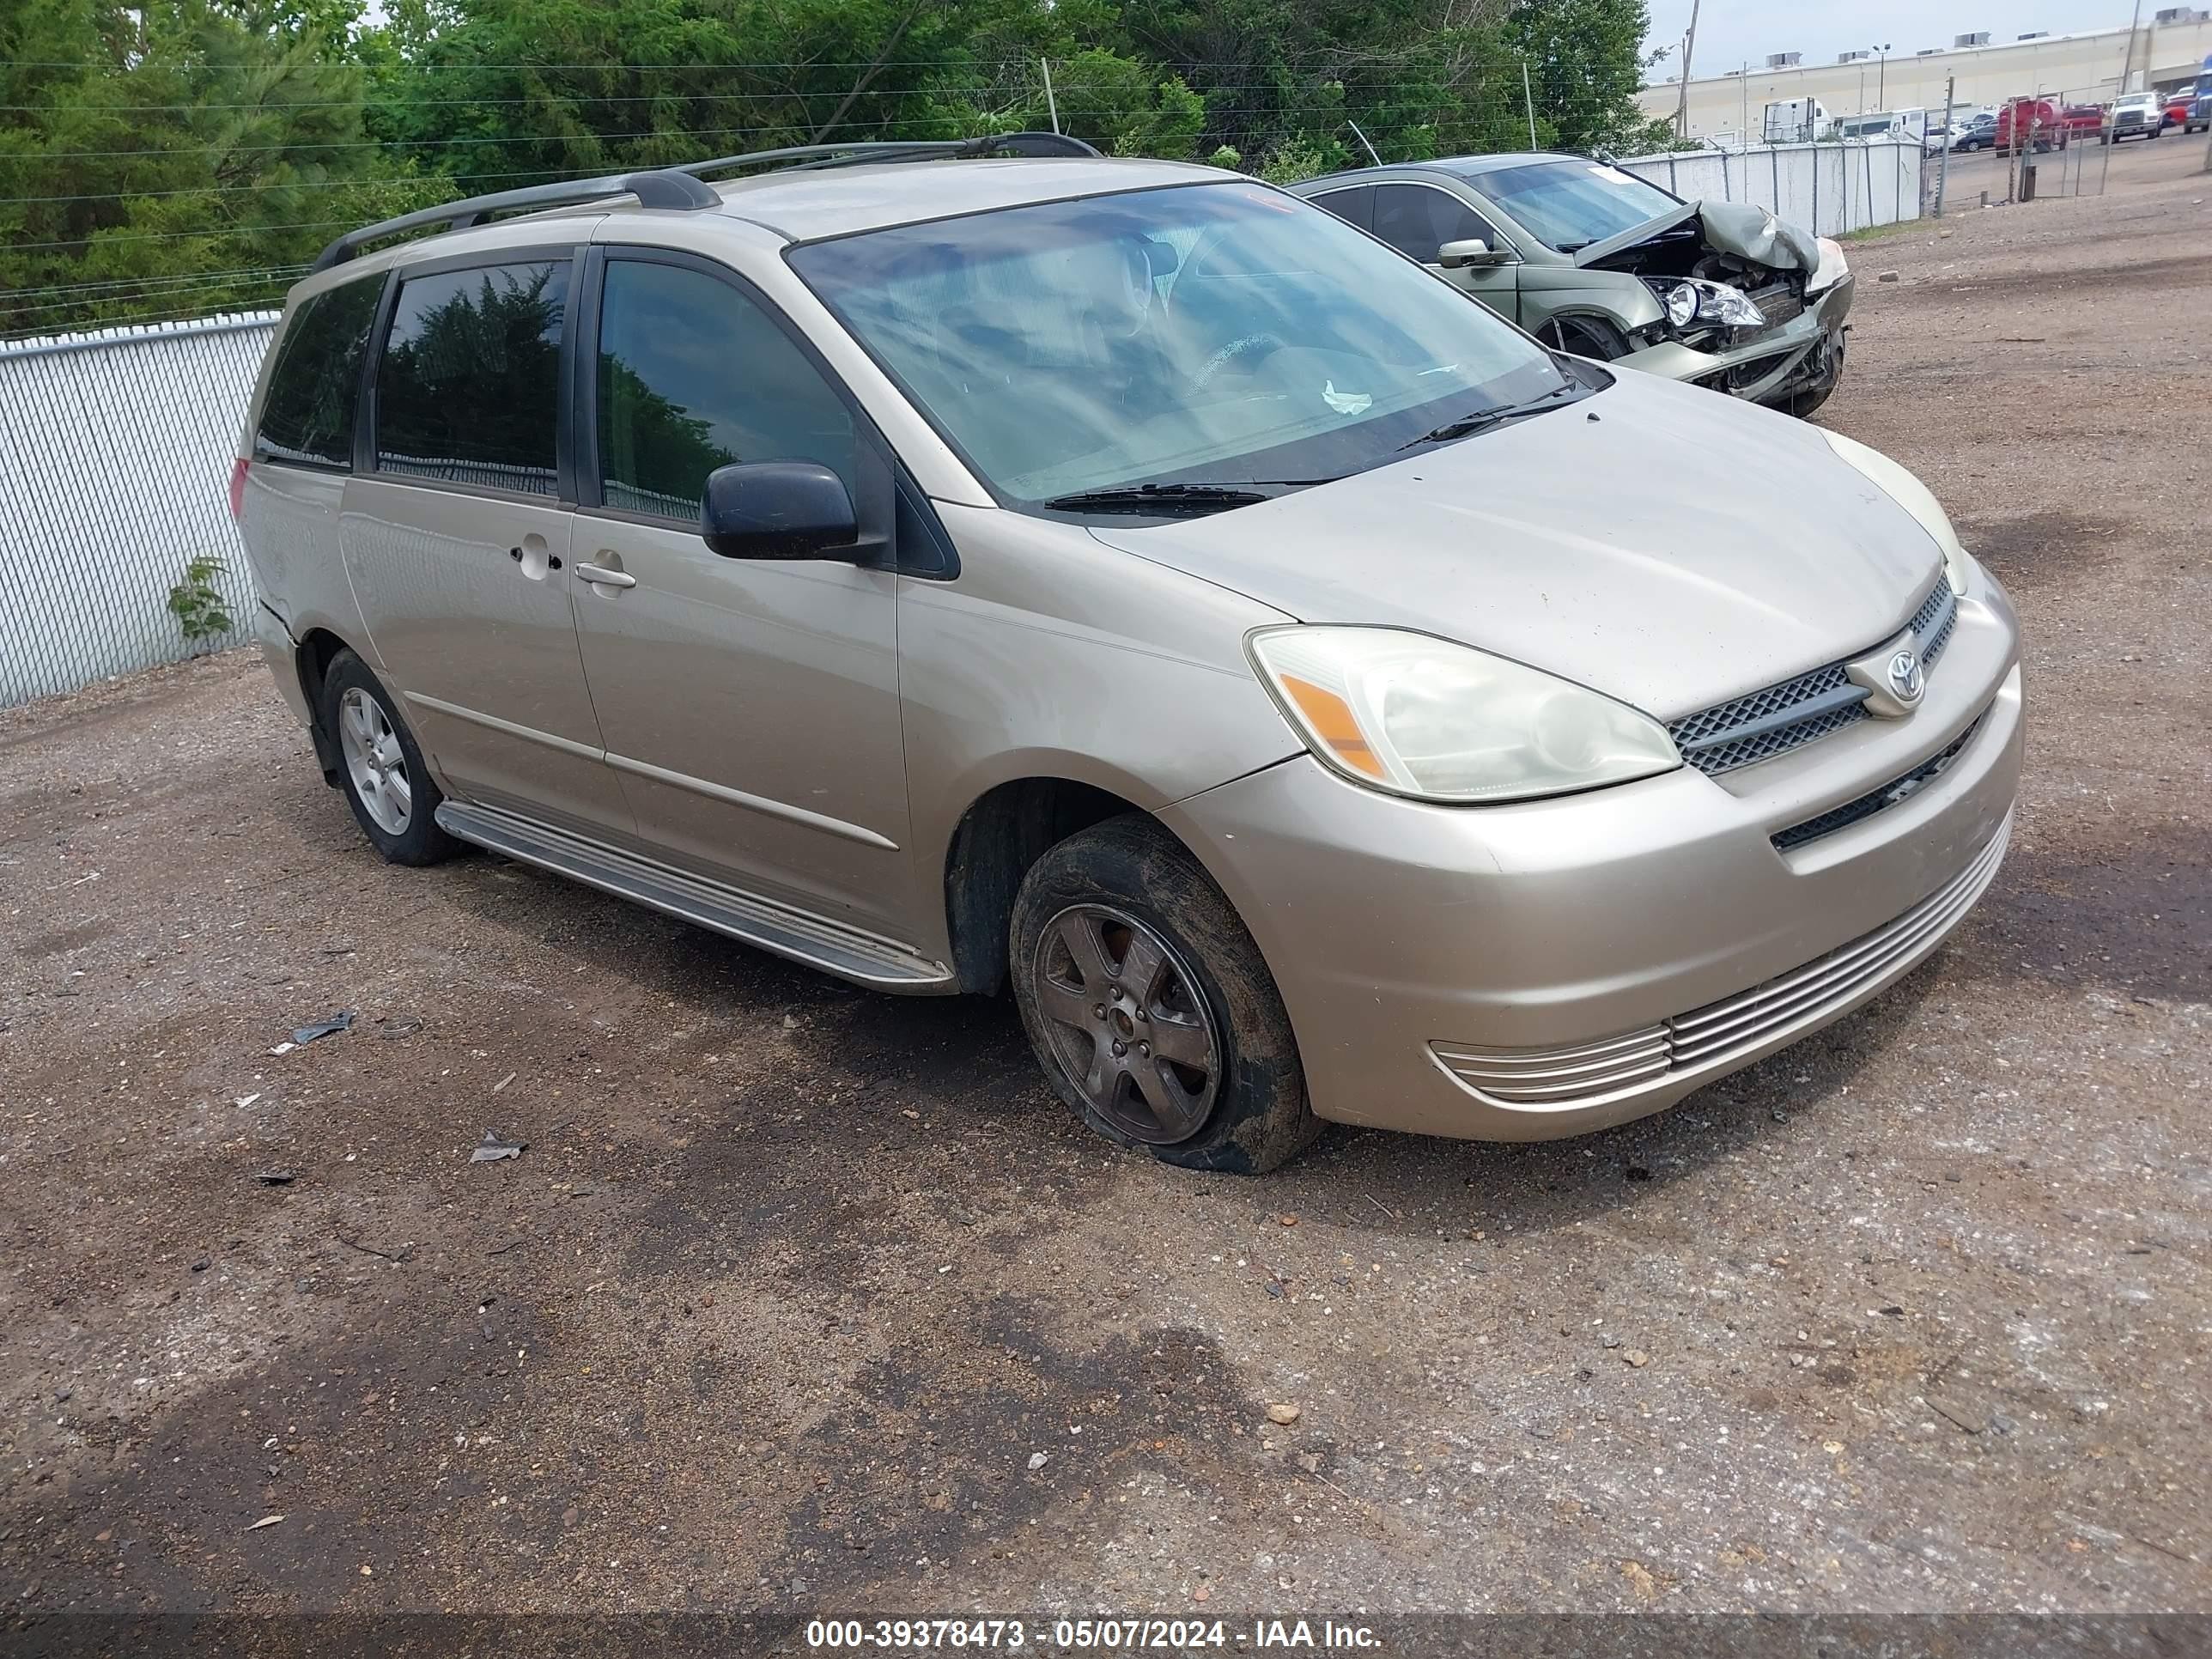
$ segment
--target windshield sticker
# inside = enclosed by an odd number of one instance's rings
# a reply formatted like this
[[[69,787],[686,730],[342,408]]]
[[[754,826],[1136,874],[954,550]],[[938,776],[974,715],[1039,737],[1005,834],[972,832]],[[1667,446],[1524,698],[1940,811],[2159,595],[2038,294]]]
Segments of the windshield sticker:
[[[1331,381],[1325,381],[1322,395],[1324,400],[1334,411],[1345,416],[1362,413],[1370,407],[1373,401],[1372,394],[1349,392],[1338,392]]]

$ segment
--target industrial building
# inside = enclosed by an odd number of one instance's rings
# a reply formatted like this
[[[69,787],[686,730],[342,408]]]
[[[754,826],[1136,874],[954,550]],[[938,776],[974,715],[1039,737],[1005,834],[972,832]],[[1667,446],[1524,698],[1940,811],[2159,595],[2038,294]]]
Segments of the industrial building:
[[[1948,78],[1956,76],[1956,101],[1967,106],[1994,105],[2008,98],[2039,94],[2062,101],[2104,102],[2124,90],[2168,89],[2196,82],[2212,45],[2212,13],[2196,7],[2147,8],[2140,27],[2004,37],[2001,30],[1957,33],[1949,46],[1917,49],[1900,40],[1896,50],[1848,52],[1832,63],[1805,63],[1796,51],[1778,51],[1761,63],[1717,65],[1693,58],[1687,99],[1688,137],[1731,142],[1747,131],[1756,141],[1763,108],[1769,101],[1816,98],[1832,118],[1878,110],[1943,107]],[[1682,94],[1679,81],[1648,86],[1638,100],[1647,115],[1672,118]]]

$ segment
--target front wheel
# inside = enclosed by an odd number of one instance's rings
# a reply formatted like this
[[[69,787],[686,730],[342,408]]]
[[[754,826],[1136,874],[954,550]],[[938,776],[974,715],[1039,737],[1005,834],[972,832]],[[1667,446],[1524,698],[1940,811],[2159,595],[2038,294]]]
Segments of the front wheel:
[[[1130,813],[1078,833],[1048,850],[1023,879],[1012,910],[1010,959],[1015,995],[1028,1036],[1054,1089],[1092,1130],[1182,1168],[1256,1174],[1274,1169],[1311,1143],[1322,1127],[1310,1109],[1294,1036],[1275,983],[1242,920],[1194,857],[1149,817]]]
[[[1601,319],[1571,316],[1549,319],[1534,330],[1536,339],[1557,351],[1604,362],[1612,361],[1627,354],[1627,342],[1616,329]]]

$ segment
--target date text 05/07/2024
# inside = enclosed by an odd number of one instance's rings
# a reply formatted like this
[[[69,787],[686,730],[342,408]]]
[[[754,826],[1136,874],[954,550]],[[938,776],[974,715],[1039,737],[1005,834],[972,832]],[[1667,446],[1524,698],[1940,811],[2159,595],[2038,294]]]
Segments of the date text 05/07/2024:
[[[1381,1635],[1368,1626],[1328,1618],[1255,1618],[1240,1626],[1227,1620],[1146,1617],[1064,1619],[1033,1624],[1021,1619],[945,1617],[891,1620],[849,1618],[811,1620],[805,1630],[807,1645],[814,1650],[897,1651],[947,1648],[1037,1649],[1068,1652],[1181,1652],[1206,1649],[1287,1651],[1382,1651],[1385,1646]]]

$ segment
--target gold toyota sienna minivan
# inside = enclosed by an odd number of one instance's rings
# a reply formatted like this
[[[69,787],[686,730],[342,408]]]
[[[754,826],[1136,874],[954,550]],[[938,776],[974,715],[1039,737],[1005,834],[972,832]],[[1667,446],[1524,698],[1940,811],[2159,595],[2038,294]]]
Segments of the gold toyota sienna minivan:
[[[1328,1120],[1502,1141],[1569,1135],[1647,1114],[1855,1009],[1931,952],[1991,882],[2005,849],[2021,760],[2022,697],[2014,611],[1920,483],[1859,443],[1732,399],[1549,351],[1407,257],[1295,195],[1206,167],[1099,157],[1073,140],[1013,137],[784,152],[475,198],[348,234],[293,292],[255,392],[233,479],[268,661],[331,781],[386,858],[425,866],[473,842],[888,992],[1012,994],[1051,1085],[1099,1133],[1185,1167],[1260,1171],[1296,1153]]]

